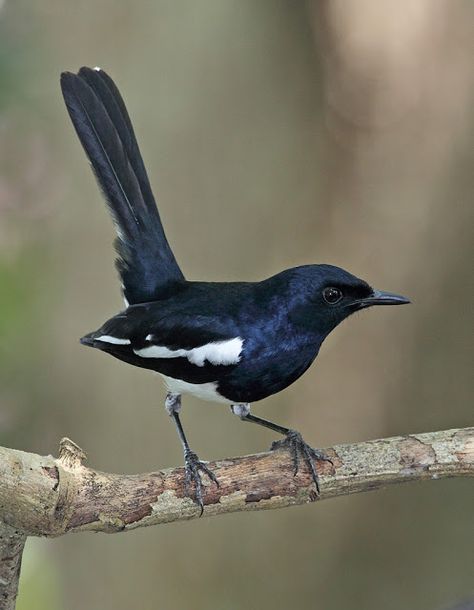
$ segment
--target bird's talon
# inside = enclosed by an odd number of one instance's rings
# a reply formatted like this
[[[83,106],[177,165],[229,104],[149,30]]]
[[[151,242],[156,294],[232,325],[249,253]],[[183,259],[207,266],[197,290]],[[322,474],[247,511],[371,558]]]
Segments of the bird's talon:
[[[319,478],[314,461],[326,461],[333,464],[332,460],[321,450],[313,448],[304,441],[300,433],[294,430],[290,430],[287,434],[284,439],[273,442],[271,446],[272,451],[283,447],[288,449],[292,458],[294,467],[293,472],[294,476],[298,474],[301,457],[305,461],[311,473],[313,481],[315,485],[318,496],[320,492],[319,483]]]
[[[200,471],[206,474],[209,479],[218,487],[219,485],[218,481],[214,473],[198,458],[197,454],[192,451],[187,451],[185,455],[185,478],[184,487],[187,495],[191,495],[190,490],[190,485],[192,481],[194,484],[194,497],[193,499],[200,508],[200,515],[201,517],[204,511],[204,506],[202,490],[202,481]]]

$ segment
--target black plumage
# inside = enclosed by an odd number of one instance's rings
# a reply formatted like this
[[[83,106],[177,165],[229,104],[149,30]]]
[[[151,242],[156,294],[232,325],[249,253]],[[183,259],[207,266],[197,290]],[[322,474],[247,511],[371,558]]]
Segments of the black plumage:
[[[319,489],[314,460],[328,459],[323,452],[310,448],[298,433],[250,414],[250,404],[284,389],[304,373],[316,357],[325,338],[340,322],[356,311],[374,305],[390,305],[408,303],[405,297],[375,290],[366,282],[339,268],[329,265],[307,265],[287,270],[260,282],[226,282],[218,283],[186,281],[168,244],[126,107],[114,82],[100,69],[81,68],[78,74],[62,73],[61,86],[68,111],[106,199],[117,228],[116,248],[119,256],[117,264],[127,305],[126,309],[106,322],[100,329],[83,337],[82,343],[100,349],[127,363],[158,372],[164,377],[168,390],[165,406],[174,419],[184,448],[187,480],[195,484],[195,498],[203,509],[203,498],[200,471],[215,481],[215,477],[190,449],[180,422],[181,393],[189,393],[228,404],[241,419],[263,425],[285,435],[279,445],[288,446],[293,455],[296,475],[300,456],[306,462]]]
[[[184,277],[168,244],[129,117],[122,99],[112,80],[105,72],[83,67],[78,75],[67,73],[61,74],[61,86],[69,114],[108,204],[117,228],[116,249],[118,253],[117,266],[123,283],[124,295],[129,303],[138,303],[163,298],[175,284],[184,282]]]

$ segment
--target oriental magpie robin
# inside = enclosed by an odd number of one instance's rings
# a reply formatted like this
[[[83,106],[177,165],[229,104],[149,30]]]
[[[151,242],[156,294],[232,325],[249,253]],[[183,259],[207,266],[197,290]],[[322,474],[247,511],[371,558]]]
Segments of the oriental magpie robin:
[[[226,404],[244,421],[257,423],[284,435],[284,439],[273,444],[272,448],[286,446],[291,452],[296,476],[301,458],[310,470],[318,493],[319,489],[315,460],[330,460],[324,453],[307,445],[299,433],[250,414],[250,404],[282,390],[299,378],[314,361],[325,338],[337,325],[354,312],[373,305],[397,305],[410,302],[405,297],[373,289],[369,284],[338,267],[322,264],[296,267],[259,282],[202,282],[186,280],[167,241],[127,110],[116,85],[103,70],[83,67],[75,74],[66,72],[61,75],[61,86],[68,112],[104,195],[116,227],[117,268],[121,279],[126,309],[109,320],[98,330],[81,338],[82,344],[102,350],[127,363],[158,372],[164,380],[167,390],[165,408],[174,421],[184,450],[186,485],[194,484],[194,498],[203,512],[202,472],[217,485],[215,475],[190,448],[180,421],[181,395],[185,393]]]

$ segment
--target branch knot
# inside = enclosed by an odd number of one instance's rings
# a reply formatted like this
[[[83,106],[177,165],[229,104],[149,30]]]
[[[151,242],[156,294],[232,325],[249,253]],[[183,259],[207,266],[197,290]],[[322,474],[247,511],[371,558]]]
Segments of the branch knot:
[[[82,465],[83,461],[87,459],[86,453],[77,444],[67,437],[61,439],[59,446],[59,460],[64,468],[74,469]]]

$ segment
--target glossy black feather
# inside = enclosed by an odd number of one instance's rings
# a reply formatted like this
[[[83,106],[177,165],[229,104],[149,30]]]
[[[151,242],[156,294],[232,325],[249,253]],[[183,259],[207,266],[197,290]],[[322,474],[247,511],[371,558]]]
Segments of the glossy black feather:
[[[195,384],[216,382],[218,393],[231,403],[254,402],[284,389],[304,373],[316,357],[324,339],[337,324],[357,309],[349,306],[355,299],[372,294],[372,289],[363,281],[339,268],[326,265],[310,265],[287,270],[260,282],[189,282],[177,293],[164,300],[132,306],[109,320],[97,331],[81,339],[84,344],[97,348],[138,367],[150,369],[170,377]],[[207,364],[202,367],[192,364],[185,358],[145,358],[134,352],[148,345],[159,345],[173,350],[193,348],[238,337],[244,341],[239,363],[224,366]],[[341,285],[347,296],[338,308],[333,308],[324,303],[321,293],[326,285]],[[130,345],[118,345],[96,340],[103,335],[130,340]],[[151,334],[152,341],[145,340]]]
[[[323,341],[337,325],[354,312],[373,305],[401,304],[409,301],[403,297],[374,290],[364,281],[337,267],[329,265],[308,265],[286,270],[261,282],[189,282],[185,280],[168,245],[129,117],[121,96],[113,82],[104,72],[82,67],[78,75],[63,73],[61,83],[68,111],[102,188],[118,228],[119,267],[129,308],[109,320],[98,330],[83,337],[82,342],[135,366],[149,369],[165,375],[173,393],[182,392],[182,382],[195,385],[184,390],[199,394],[199,385],[211,383],[218,399],[234,404],[255,402],[284,389],[304,373],[316,357]],[[231,342],[227,347],[216,345],[223,342]]]
[[[82,67],[78,75],[67,73],[61,74],[61,86],[69,114],[104,194],[117,227],[116,249],[119,255],[117,266],[122,280],[124,295],[129,303],[145,302],[164,297],[185,280],[167,241],[129,117],[122,99],[116,87],[104,72]]]
[[[131,166],[138,181],[145,205],[150,216],[159,216],[155,201],[130,118],[124,102],[117,88],[111,78],[102,70],[83,67],[78,71],[78,76],[85,80],[93,90],[102,103],[114,126],[124,147]],[[155,229],[162,233],[162,239],[165,239],[161,221]],[[174,255],[172,254],[168,245],[169,259],[174,259]]]

